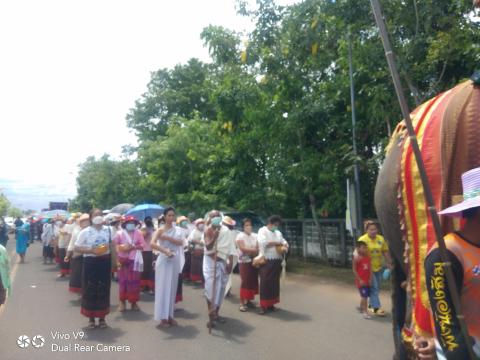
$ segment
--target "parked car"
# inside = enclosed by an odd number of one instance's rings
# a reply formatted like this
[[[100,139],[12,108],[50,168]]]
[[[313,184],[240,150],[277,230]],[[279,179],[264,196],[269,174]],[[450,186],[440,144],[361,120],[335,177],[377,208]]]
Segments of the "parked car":
[[[15,232],[15,228],[14,221],[15,219],[11,217],[5,217],[4,219],[6,224],[8,227],[8,231],[9,233],[13,233]]]
[[[257,233],[259,229],[265,225],[265,223],[261,217],[257,214],[253,212],[249,211],[242,212],[232,211],[223,211],[222,213],[227,216],[231,217],[236,223],[235,229],[241,231],[243,230],[242,221],[246,218],[248,218],[252,220],[252,222],[253,232]]]

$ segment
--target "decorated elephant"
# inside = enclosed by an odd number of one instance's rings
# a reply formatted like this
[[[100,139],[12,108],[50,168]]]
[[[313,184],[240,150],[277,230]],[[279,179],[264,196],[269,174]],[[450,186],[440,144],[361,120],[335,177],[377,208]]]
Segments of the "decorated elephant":
[[[396,127],[386,151],[386,157],[378,177],[375,192],[375,203],[377,214],[385,236],[389,243],[394,262],[392,300],[393,328],[397,359],[415,359],[412,346],[417,336],[431,337],[433,333],[429,301],[425,281],[424,259],[436,240],[435,234],[426,203],[421,179],[404,122],[402,120]],[[472,78],[437,96],[418,107],[411,115],[437,210],[443,209],[462,200],[461,173],[480,166],[480,73],[476,73]],[[441,222],[444,234],[459,228],[458,221],[442,217]]]

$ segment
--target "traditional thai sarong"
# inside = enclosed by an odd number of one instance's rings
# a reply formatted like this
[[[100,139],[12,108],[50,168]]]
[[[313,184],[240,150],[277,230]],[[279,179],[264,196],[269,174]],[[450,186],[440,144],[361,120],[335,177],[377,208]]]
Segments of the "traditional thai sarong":
[[[153,257],[153,253],[150,249],[150,251],[143,251],[142,253],[144,265],[144,269],[141,275],[141,282],[140,284],[142,288],[146,288],[149,290],[153,290],[154,288],[154,278]]]
[[[58,251],[59,251],[60,265],[60,271],[62,275],[68,275],[70,272],[70,263],[64,261],[67,251],[67,249],[65,248],[59,248]]]
[[[178,281],[176,294],[175,303],[178,303],[183,301],[183,277],[182,279],[183,274],[180,273],[178,277]]]
[[[52,260],[55,258],[54,250],[53,246],[48,245],[44,245],[43,248],[43,257]]]
[[[282,269],[281,262],[282,264],[282,260],[278,259],[274,259],[272,260],[267,260],[266,264],[260,267],[259,271],[260,277],[260,306],[263,308],[269,308],[280,302],[280,277]]]
[[[240,293],[240,298],[244,300],[253,300],[255,296],[259,293],[258,269],[252,266],[251,262],[246,263],[240,263],[239,266],[241,280]]]
[[[119,283],[119,297],[120,301],[128,301],[133,304],[140,300],[140,277],[141,273],[134,270],[134,261],[129,259],[121,259],[121,266],[118,271]]]
[[[110,311],[111,261],[111,255],[102,255],[104,256],[92,257],[94,256],[84,257],[84,261],[82,281],[82,286],[83,292],[81,306],[81,313],[85,316],[91,318],[97,317],[100,318],[104,318]]]
[[[213,294],[214,271],[215,267],[214,264],[214,260],[210,255],[205,255],[203,263],[203,272],[205,280],[205,289],[204,294],[207,300],[211,303],[213,299],[214,303],[215,307],[220,308],[223,302],[225,291],[226,286],[228,281],[229,275],[226,270],[226,262],[222,259],[218,258],[216,266],[217,267],[215,279],[215,297],[213,298]]]
[[[77,293],[81,293],[82,291],[82,281],[83,261],[83,257],[81,256],[75,256],[77,257],[72,257],[70,260],[70,270],[69,291],[72,292]]]
[[[184,280],[189,281],[191,278],[191,254],[190,250],[184,252],[185,262],[185,263],[182,270],[182,280]]]
[[[204,282],[203,273],[203,250],[201,249],[196,249],[192,252],[191,259],[191,269],[190,280],[193,282]]]

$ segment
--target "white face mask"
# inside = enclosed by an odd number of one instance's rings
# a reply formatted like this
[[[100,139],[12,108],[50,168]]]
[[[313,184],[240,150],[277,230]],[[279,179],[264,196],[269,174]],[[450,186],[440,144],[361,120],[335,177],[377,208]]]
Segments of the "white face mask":
[[[127,224],[126,225],[126,229],[127,231],[131,231],[135,230],[136,227],[135,224],[131,223]]]
[[[204,226],[205,228],[204,224],[201,224],[197,226],[198,230],[202,232],[204,231]]]
[[[62,224],[62,222],[61,221],[57,221],[56,224],[59,228]]]
[[[92,223],[95,225],[101,225],[103,222],[103,217],[101,216],[97,216],[92,219]]]

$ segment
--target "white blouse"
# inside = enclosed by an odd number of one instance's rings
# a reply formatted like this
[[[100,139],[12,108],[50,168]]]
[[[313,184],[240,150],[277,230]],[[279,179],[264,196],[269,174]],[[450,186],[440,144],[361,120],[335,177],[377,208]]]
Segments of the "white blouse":
[[[244,232],[240,232],[237,236],[236,241],[238,249],[239,263],[250,263],[252,260],[251,256],[246,254],[243,254],[239,246],[239,241],[243,241],[245,247],[250,248],[256,248],[258,243],[257,237],[257,233],[252,233],[248,235]]]
[[[278,259],[282,259],[282,256],[277,253],[275,246],[268,247],[266,246],[268,242],[275,242],[279,245],[289,245],[283,237],[281,232],[278,229],[274,232],[268,229],[268,227],[264,226],[259,230],[258,235],[258,239],[260,250],[260,254],[264,255],[266,259],[271,260]]]
[[[99,230],[92,226],[89,226],[80,232],[74,246],[81,247],[85,247],[91,249],[98,246],[103,244],[107,245],[108,250],[102,255],[106,255],[110,253],[110,244],[112,236],[110,228],[106,226],[104,226]],[[83,254],[84,257],[93,257],[98,255],[92,254]]]

